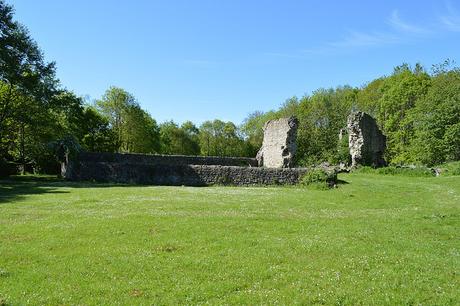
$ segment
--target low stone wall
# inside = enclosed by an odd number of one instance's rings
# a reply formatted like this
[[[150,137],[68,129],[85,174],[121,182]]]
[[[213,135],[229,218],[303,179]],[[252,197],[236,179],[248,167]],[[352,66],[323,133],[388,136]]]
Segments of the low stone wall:
[[[218,185],[234,185],[239,186],[262,185],[288,185],[297,184],[302,176],[309,170],[305,168],[293,168],[275,169],[252,167],[226,166],[214,165],[179,165],[124,163],[115,162],[83,161],[85,162],[71,162],[67,165],[66,178],[70,180],[75,180],[124,183],[136,184],[201,186]]]
[[[81,152],[75,159],[82,162],[110,162],[132,164],[157,165],[211,165],[234,166],[258,167],[258,164],[256,158],[238,157],[227,157],[205,156],[166,155],[131,154],[113,153],[103,153]]]

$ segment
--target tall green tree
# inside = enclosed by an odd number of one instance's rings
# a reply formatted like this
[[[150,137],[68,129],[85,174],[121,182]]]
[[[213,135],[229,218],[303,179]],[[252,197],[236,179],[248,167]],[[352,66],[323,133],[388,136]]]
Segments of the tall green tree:
[[[2,0],[0,1],[0,90],[2,94],[0,102],[0,139],[4,133],[5,129],[4,123],[14,113],[15,104],[18,100],[17,95],[30,97],[38,106],[46,108],[51,96],[55,93],[58,83],[55,74],[55,64],[45,62],[43,55],[36,43],[30,36],[26,28],[18,22],[13,20],[14,9]]]
[[[159,139],[159,129],[155,120],[137,104],[133,104],[128,106],[124,111],[122,131],[122,140],[121,147],[123,152],[148,153],[158,153],[160,148]]]
[[[248,144],[244,139],[242,134],[239,130],[236,125],[231,122],[225,122],[217,119],[212,121],[206,121],[200,126],[199,133],[200,146],[202,155],[211,156],[251,156],[252,153]]]
[[[298,143],[298,163],[302,165],[308,165],[324,161],[339,162],[339,142],[338,135],[340,130],[346,126],[347,117],[356,103],[357,95],[357,89],[347,86],[342,87],[316,90],[310,97],[306,96],[301,99],[298,113],[299,125],[297,141]]]
[[[110,87],[100,100],[96,101],[96,108],[106,117],[113,132],[116,136],[115,143],[116,151],[121,152],[152,153],[158,152],[160,148],[159,139],[159,130],[156,122],[146,111],[142,110],[133,95],[118,87]]]
[[[382,87],[385,82],[386,78],[382,77],[372,81],[367,84],[357,92],[356,103],[353,109],[356,110],[363,111],[375,118],[377,118],[380,112],[380,101],[384,92]]]
[[[87,106],[83,110],[79,127],[81,130],[79,137],[80,143],[83,149],[90,152],[114,152],[117,150],[116,143],[116,136],[113,130],[110,128],[108,119],[100,114],[93,106]]]
[[[49,170],[56,171],[56,161],[53,155],[54,151],[50,144],[68,134],[72,134],[68,124],[69,120],[62,105],[52,107],[53,103],[49,103],[47,108],[36,102],[33,97],[15,93],[12,103],[11,113],[4,122],[5,134],[2,138],[3,156],[5,158],[14,161],[20,165],[22,171],[34,169],[36,171],[47,171]]]
[[[59,130],[58,126],[55,100],[51,99],[57,92],[59,83],[55,76],[55,64],[45,62],[41,51],[24,26],[13,19],[14,10],[11,6],[0,0],[0,161],[6,159],[13,160],[21,164],[23,170],[26,164],[37,163],[38,151],[43,151],[46,147],[47,142],[55,136]]]
[[[134,96],[127,92],[121,88],[115,87],[110,87],[104,94],[100,100],[96,101],[96,106],[99,111],[107,118],[112,129],[116,136],[116,146],[118,151],[123,151],[123,147],[125,144],[124,133],[123,129],[126,128],[125,124],[127,120],[127,111],[130,106],[134,106],[136,104]]]
[[[182,143],[182,154],[187,155],[199,155],[200,153],[199,136],[199,129],[190,121],[185,121],[181,126],[180,128],[183,132],[184,136],[184,140]]]
[[[460,160],[460,69],[453,69],[449,71],[441,71],[434,76],[427,94],[418,102],[412,114],[411,114],[415,132],[411,144],[411,161],[419,162],[423,164],[432,165],[439,164],[448,161]]]
[[[411,140],[414,136],[414,117],[410,115],[412,111],[416,106],[418,101],[426,95],[431,84],[431,78],[423,69],[420,65],[416,65],[415,69],[411,69],[408,64],[404,64],[395,68],[394,74],[386,78],[382,86],[383,95],[379,101],[380,105],[377,119],[382,124],[384,133],[387,137],[387,144],[386,157],[388,162],[395,163],[403,163],[411,160],[409,149]]]
[[[199,155],[200,151],[198,140],[198,136],[199,132],[195,125],[189,121],[185,122],[180,128],[174,121],[168,121],[160,124],[160,131],[161,153],[166,154],[193,155]]]

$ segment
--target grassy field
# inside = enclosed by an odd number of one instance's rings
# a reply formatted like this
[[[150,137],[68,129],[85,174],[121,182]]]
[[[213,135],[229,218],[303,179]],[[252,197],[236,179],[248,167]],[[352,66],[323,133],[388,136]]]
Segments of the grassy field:
[[[106,185],[62,182],[51,178],[24,177],[0,181],[0,304],[69,305],[117,304],[129,305],[168,304],[302,304],[351,305],[365,304],[408,305],[460,305],[460,176],[434,178],[389,176],[370,174],[350,174],[339,176],[344,181],[339,188],[326,191],[287,187],[254,188],[216,187],[207,188]]]

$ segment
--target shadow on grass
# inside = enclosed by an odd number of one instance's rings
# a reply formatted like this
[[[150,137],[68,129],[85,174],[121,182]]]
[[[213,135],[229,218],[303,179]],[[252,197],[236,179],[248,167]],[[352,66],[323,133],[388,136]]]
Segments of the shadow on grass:
[[[350,184],[348,182],[344,180],[338,179],[337,181],[337,185],[343,185]]]
[[[108,183],[84,181],[82,182],[72,182],[61,179],[55,176],[23,175],[25,176],[13,176],[4,179],[0,179],[0,205],[9,203],[20,200],[24,197],[29,195],[50,194],[70,193],[68,191],[60,189],[63,187],[76,188],[98,188],[121,187],[129,187],[148,186],[150,185],[138,184]],[[349,184],[347,181],[341,180],[337,180],[337,185],[342,185]],[[207,186],[194,186],[200,188]],[[295,185],[291,187],[296,187]]]
[[[61,179],[55,176],[39,176],[28,175],[24,176],[14,176],[4,179],[0,179],[0,205],[10,203],[19,200],[25,196],[29,195],[68,193],[68,191],[62,190],[61,187],[82,188],[101,188],[117,186],[131,186],[126,184],[95,183],[89,182],[69,182]]]

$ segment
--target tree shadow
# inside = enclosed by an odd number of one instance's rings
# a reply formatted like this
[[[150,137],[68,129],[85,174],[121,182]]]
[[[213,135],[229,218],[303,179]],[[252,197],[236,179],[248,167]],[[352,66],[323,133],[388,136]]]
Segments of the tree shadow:
[[[345,185],[350,183],[344,180],[338,179],[337,180],[337,185]]]
[[[12,176],[8,178],[0,180],[0,205],[14,202],[20,200],[29,195],[50,194],[55,194],[68,193],[70,191],[62,190],[62,187],[81,188],[101,188],[117,186],[130,186],[126,184],[98,183],[88,182],[69,182],[54,176]]]
[[[70,193],[68,190],[63,190],[62,187],[75,188],[98,188],[121,187],[135,187],[148,185],[181,186],[180,184],[175,185],[167,184],[157,184],[148,184],[147,182],[129,183],[116,183],[104,182],[82,181],[67,181],[55,176],[46,176],[27,175],[23,176],[12,176],[6,179],[0,179],[0,205],[7,204],[20,200],[29,195],[52,194]],[[337,185],[342,185],[349,184],[347,181],[337,179]],[[203,187],[207,185],[192,185],[196,187]]]
[[[52,186],[57,180],[57,178],[47,177],[35,177],[27,176],[21,177],[11,177],[7,179],[0,180],[0,204],[7,204],[21,199],[28,195],[33,195],[49,193],[66,193],[66,191],[61,190],[57,190],[58,187]]]

